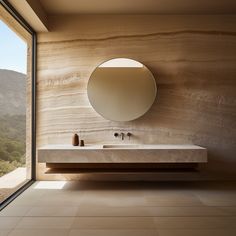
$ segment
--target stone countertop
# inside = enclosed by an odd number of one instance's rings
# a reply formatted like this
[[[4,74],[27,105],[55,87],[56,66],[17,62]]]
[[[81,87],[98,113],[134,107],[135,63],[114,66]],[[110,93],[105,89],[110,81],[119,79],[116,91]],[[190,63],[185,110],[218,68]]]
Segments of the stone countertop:
[[[129,145],[120,145],[108,144],[106,145],[89,145],[82,147],[75,146],[69,145],[51,145],[43,147],[38,150],[38,161],[41,163],[202,163],[207,163],[207,149],[199,146],[186,144],[182,145],[137,145],[133,144]]]
[[[87,144],[84,146],[74,146],[67,144],[65,145],[60,144],[56,145],[47,145],[37,149],[40,150],[84,150],[82,151],[89,150],[103,150],[101,151],[117,149],[121,150],[125,149],[126,150],[134,150],[138,149],[149,150],[163,149],[170,150],[180,150],[178,149],[184,150],[207,149],[205,148],[197,145],[187,144]]]

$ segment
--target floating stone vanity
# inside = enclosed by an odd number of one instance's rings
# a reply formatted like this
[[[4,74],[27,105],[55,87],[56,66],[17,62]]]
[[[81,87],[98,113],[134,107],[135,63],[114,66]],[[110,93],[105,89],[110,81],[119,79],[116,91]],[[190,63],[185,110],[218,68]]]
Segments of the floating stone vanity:
[[[46,163],[47,170],[46,173],[65,173],[104,172],[141,172],[145,171],[149,172],[158,169],[158,170],[183,169],[196,169],[199,163],[207,163],[207,152],[206,148],[194,145],[152,145],[130,144],[107,144],[103,145],[87,145],[83,147],[68,145],[50,145],[38,149],[38,163]]]
[[[130,164],[161,163],[170,163],[175,164],[182,163],[186,164],[187,163],[207,163],[207,152],[206,148],[194,145],[150,145],[128,144],[122,144],[118,145],[114,144],[109,144],[105,145],[89,145],[82,147],[76,147],[69,145],[52,145],[43,147],[38,150],[38,159],[39,163],[47,163],[49,167],[59,167],[52,164],[70,164],[66,166],[68,167],[72,164],[109,164]]]

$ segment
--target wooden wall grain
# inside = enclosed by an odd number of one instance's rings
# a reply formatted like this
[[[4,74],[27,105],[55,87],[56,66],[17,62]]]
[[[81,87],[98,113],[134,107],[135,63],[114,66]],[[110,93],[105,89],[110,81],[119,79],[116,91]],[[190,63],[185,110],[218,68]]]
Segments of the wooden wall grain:
[[[38,34],[38,71],[37,94],[37,148],[49,144],[65,144],[70,143],[72,134],[78,131],[86,143],[115,143],[120,142],[112,136],[115,131],[128,131],[134,134],[131,140],[126,142],[140,143],[195,144],[209,148],[209,163],[202,167],[202,172],[209,173],[216,172],[219,179],[231,175],[236,176],[236,31],[236,16],[227,15],[217,16],[158,16],[154,15],[124,16],[118,15],[86,16],[54,16],[49,18],[50,32]],[[98,115],[91,107],[87,98],[86,87],[90,75],[97,65],[104,61],[116,57],[126,57],[140,61],[150,69],[156,78],[158,89],[157,99],[149,112],[141,118],[131,122],[114,122],[106,120]],[[78,175],[44,175],[45,165],[37,164],[38,179],[68,179],[83,178]]]

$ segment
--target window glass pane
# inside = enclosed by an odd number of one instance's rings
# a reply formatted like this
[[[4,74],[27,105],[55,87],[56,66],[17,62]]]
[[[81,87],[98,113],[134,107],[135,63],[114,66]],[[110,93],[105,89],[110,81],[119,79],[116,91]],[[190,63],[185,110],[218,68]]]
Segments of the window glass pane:
[[[32,36],[0,5],[0,203],[13,193],[27,181],[31,178],[31,156],[30,158],[31,151],[30,130],[31,110],[30,106],[31,102],[31,67],[29,61],[31,57],[31,44]]]

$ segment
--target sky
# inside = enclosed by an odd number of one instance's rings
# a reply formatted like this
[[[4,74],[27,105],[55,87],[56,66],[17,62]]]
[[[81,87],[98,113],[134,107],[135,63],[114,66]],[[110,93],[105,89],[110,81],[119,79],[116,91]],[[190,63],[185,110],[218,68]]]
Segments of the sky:
[[[27,56],[27,44],[16,34],[2,21],[0,19],[0,69],[5,69],[12,70],[26,74]]]

